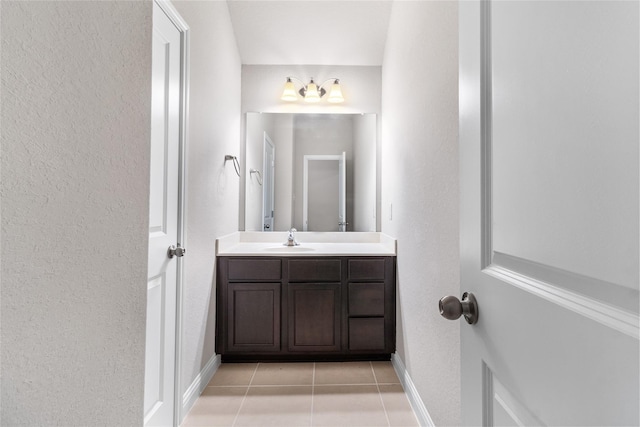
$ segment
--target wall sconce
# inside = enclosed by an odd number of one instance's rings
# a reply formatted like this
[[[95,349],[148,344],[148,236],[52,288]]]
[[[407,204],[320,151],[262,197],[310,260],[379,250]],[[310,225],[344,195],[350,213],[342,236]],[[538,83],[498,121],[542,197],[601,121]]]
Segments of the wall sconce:
[[[319,86],[314,81],[312,77],[306,86],[300,79],[293,77],[288,77],[281,98],[284,101],[294,102],[298,100],[298,93],[304,98],[305,102],[314,103],[319,102],[323,96],[328,92],[322,87],[329,82],[333,82],[329,91],[329,95],[327,101],[331,103],[342,103],[344,100],[338,78],[332,78],[327,80]],[[294,79],[302,83],[302,88],[297,91],[292,79]]]

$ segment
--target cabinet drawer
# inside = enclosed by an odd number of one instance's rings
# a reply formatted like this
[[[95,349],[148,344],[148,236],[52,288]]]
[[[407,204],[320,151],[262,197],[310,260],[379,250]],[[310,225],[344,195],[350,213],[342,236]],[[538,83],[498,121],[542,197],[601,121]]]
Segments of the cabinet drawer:
[[[384,318],[349,318],[349,350],[385,350],[385,345]]]
[[[228,276],[229,280],[280,280],[282,274],[281,263],[281,259],[230,259],[228,262]]]
[[[289,260],[289,282],[316,282],[320,281],[341,282],[341,261],[338,259],[312,259],[308,260]]]
[[[349,316],[385,316],[384,304],[385,288],[384,283],[349,283],[348,288],[349,295],[348,300],[348,310]]]
[[[385,259],[350,259],[348,262],[348,276],[350,280],[385,280]]]

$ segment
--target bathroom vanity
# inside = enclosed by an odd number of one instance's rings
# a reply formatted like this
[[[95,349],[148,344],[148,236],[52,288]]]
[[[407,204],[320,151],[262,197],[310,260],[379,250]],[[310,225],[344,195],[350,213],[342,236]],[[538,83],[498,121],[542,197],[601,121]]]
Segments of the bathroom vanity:
[[[395,350],[395,241],[379,233],[299,233],[296,237],[302,245],[291,247],[283,246],[287,233],[235,233],[217,241],[217,305],[216,352],[222,355],[222,361],[388,359]]]

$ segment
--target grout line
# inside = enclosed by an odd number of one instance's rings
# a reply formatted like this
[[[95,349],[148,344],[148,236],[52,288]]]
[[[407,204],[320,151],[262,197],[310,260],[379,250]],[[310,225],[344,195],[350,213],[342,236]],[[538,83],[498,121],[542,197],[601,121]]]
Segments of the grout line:
[[[391,427],[391,425],[389,417],[382,396],[377,379],[374,368],[372,362],[369,362],[371,367],[372,372],[375,380],[376,386],[377,392],[378,390],[378,395],[384,411],[388,426]]]
[[[366,383],[330,383],[316,384],[316,387],[333,386],[368,386],[377,385],[377,383],[375,382],[368,382]]]
[[[251,384],[254,378],[260,364],[261,363],[257,363],[248,385],[245,393],[242,399],[242,400],[232,424],[232,427],[236,424],[238,417],[242,409],[247,396],[251,386]]]
[[[375,371],[371,362],[368,363],[370,363],[370,367],[374,378],[374,382],[377,387],[378,384],[377,377],[375,373]]]
[[[257,363],[253,373],[250,379],[249,383],[249,387],[253,386],[252,385],[253,380],[261,363]]]
[[[309,387],[313,385],[309,384],[262,384],[260,385],[250,385],[252,386],[244,385],[222,385],[210,386],[207,388],[237,388],[242,387],[259,388],[263,388],[286,387]]]
[[[313,365],[312,382],[311,404],[310,422],[310,426],[313,426],[313,422],[314,404],[315,384],[315,378],[316,364],[314,361]]]

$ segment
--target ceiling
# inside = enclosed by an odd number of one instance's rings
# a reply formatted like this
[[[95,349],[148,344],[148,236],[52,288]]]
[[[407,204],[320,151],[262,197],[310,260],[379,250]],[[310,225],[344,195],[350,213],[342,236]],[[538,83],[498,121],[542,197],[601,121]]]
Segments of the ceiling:
[[[227,0],[233,26],[242,62],[248,65],[282,65],[305,64],[330,65],[380,66],[382,63],[392,1],[352,0],[337,1],[327,0],[290,0],[284,1],[262,0]]]

